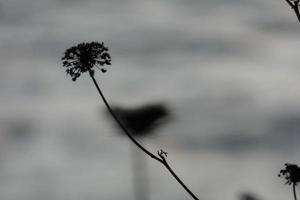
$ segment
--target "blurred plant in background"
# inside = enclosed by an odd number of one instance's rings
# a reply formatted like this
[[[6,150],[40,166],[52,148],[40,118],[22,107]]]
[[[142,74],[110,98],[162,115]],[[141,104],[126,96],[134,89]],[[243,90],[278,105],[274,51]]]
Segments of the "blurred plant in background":
[[[259,200],[261,199],[256,196],[258,195],[248,192],[244,192],[240,194],[238,199],[241,200]]]
[[[166,105],[162,103],[151,103],[153,104],[148,104],[134,108],[125,108],[121,106],[113,106],[112,108],[115,113],[127,129],[130,130],[133,135],[139,137],[143,137],[149,135],[154,134],[154,132],[158,127],[164,123],[166,123],[169,118],[170,120],[170,112]]]
[[[148,104],[134,108],[126,108],[119,106],[113,106],[112,109],[117,116],[124,125],[133,135],[142,139],[149,135],[152,135],[156,133],[155,130],[165,123],[170,119],[170,112],[166,105],[161,103],[154,104]],[[150,199],[150,187],[148,177],[148,173],[147,161],[140,151],[139,152],[136,148],[132,148],[131,161],[132,159],[132,170],[134,191],[136,200],[140,200],[141,199],[146,200]],[[119,127],[116,123],[119,133],[124,135],[123,131]]]

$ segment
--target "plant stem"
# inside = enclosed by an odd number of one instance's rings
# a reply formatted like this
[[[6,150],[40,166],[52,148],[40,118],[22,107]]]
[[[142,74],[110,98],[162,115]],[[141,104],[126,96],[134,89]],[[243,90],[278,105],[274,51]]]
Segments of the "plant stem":
[[[296,185],[297,184],[293,183],[293,191],[294,199],[297,200],[296,191]]]
[[[90,69],[89,70],[89,74],[92,79],[95,86],[105,105],[110,113],[121,129],[137,147],[153,159],[157,161],[166,167],[166,168],[176,180],[186,191],[194,200],[199,200],[196,196],[183,182],[172,169],[167,162],[165,158],[166,155],[158,152],[158,156],[155,155],[142,146],[132,135],[122,123],[118,118],[116,114],[113,111],[105,97],[100,88],[94,76],[94,72]]]
[[[295,1],[293,8],[297,17],[297,18],[300,23],[300,19],[299,6],[298,5],[299,1]]]
[[[181,185],[189,194],[190,195],[191,195],[193,199],[198,200],[199,200],[198,197],[196,197],[194,193],[189,189],[177,175],[169,165],[165,158],[166,157],[161,156],[162,160],[163,160],[163,164],[168,170],[172,175]]]
[[[293,7],[293,5],[290,0],[285,0],[291,7],[292,9]]]
[[[90,77],[91,77],[105,105],[110,113],[121,128],[124,133],[128,136],[133,143],[145,153],[152,158],[160,162],[161,162],[161,159],[156,156],[143,147],[140,143],[135,140],[135,139],[126,128],[118,118],[114,112],[113,111],[103,94],[97,82],[94,77],[93,72],[94,71],[89,70]]]
[[[299,0],[293,2],[290,0],[285,0],[290,6],[294,11],[296,15],[299,22],[300,22],[300,18],[299,7],[298,3],[299,5]]]

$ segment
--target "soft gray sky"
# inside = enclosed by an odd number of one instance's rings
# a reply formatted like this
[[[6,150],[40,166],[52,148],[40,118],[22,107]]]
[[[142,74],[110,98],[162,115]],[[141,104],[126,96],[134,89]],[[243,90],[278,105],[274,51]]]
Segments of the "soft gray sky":
[[[277,200],[291,197],[290,191],[276,175],[285,162],[299,162],[300,101],[299,40],[300,27],[294,14],[283,0],[271,1],[221,0],[211,1],[179,0],[175,1],[161,0],[146,1],[142,0],[89,0],[85,1],[65,0],[1,0],[0,5],[0,146],[0,199],[7,199],[117,199],[132,199],[132,185],[123,183],[130,182],[130,148],[125,139],[118,137],[108,120],[101,113],[104,109],[88,76],[83,76],[74,83],[66,76],[60,60],[65,49],[80,42],[103,41],[110,49],[113,64],[105,75],[98,73],[97,77],[108,98],[112,103],[133,106],[155,101],[169,103],[175,120],[160,131],[160,136],[145,141],[152,151],[163,148],[170,153],[170,162],[201,198],[207,200],[223,199],[228,200],[236,199],[238,194],[245,191],[256,192],[260,198]],[[185,199],[189,198],[159,165],[149,160],[153,199]]]

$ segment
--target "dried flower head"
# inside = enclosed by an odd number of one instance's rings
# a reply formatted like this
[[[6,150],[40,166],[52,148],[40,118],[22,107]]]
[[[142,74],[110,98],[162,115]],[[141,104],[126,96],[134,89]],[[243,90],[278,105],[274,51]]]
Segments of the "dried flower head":
[[[66,67],[66,73],[70,75],[71,76],[73,81],[77,81],[75,80],[83,73],[88,71],[93,73],[94,72],[93,68],[96,67],[102,71],[104,73],[106,72],[106,68],[103,68],[104,65],[111,65],[111,57],[109,53],[108,52],[108,48],[104,46],[104,43],[95,42],[92,42],[88,43],[81,43],[66,50],[64,56],[62,59],[63,63],[63,67]]]
[[[297,185],[298,182],[300,182],[300,169],[297,165],[293,164],[286,163],[285,165],[285,169],[280,170],[280,173],[277,175],[280,177],[282,177],[286,179],[286,184],[290,185],[292,184]]]

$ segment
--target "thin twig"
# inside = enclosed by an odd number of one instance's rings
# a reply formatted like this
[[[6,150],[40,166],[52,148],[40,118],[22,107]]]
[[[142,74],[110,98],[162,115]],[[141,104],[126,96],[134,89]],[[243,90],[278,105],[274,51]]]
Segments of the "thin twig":
[[[299,0],[298,0],[294,2],[294,7],[293,8],[297,17],[297,18],[300,23],[300,19],[299,6]]]
[[[293,5],[290,0],[285,0],[291,7],[292,9],[293,7]]]
[[[296,186],[295,188],[296,184],[297,183],[293,183],[293,191],[294,199],[297,200],[296,191]]]
[[[300,18],[299,7],[299,0],[293,1],[289,0],[285,0],[290,6],[294,11],[296,15],[299,22],[300,22]]]
[[[193,198],[198,200],[198,199],[195,195],[183,182],[177,175],[169,165],[165,158],[166,154],[167,153],[162,150],[160,150],[162,151],[158,152],[158,154],[163,161],[163,164],[168,170],[172,175],[180,184]]]
[[[176,180],[186,191],[194,200],[200,200],[196,196],[184,183],[177,175],[169,165],[167,161],[166,160],[167,153],[162,150],[158,152],[158,156],[155,155],[142,146],[131,134],[122,123],[118,118],[116,114],[113,111],[105,97],[100,88],[94,76],[94,72],[90,69],[89,70],[89,74],[92,79],[95,86],[105,105],[112,116],[117,123],[125,134],[126,134],[133,143],[146,154],[166,167],[166,168]]]
[[[113,111],[103,94],[96,80],[95,80],[93,71],[89,70],[90,77],[91,77],[105,105],[110,113],[113,117],[114,119],[118,124],[124,132],[130,139],[133,143],[145,153],[152,158],[160,162],[162,162],[162,160],[158,157],[153,154],[146,149],[138,142],[135,139],[129,132],[126,128],[118,118],[114,112]]]

